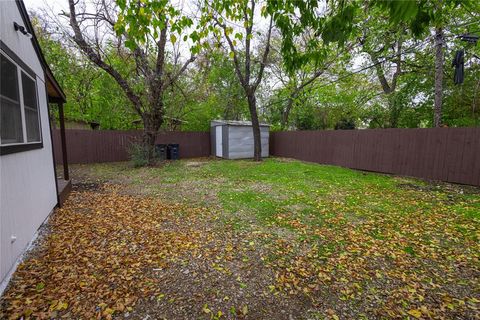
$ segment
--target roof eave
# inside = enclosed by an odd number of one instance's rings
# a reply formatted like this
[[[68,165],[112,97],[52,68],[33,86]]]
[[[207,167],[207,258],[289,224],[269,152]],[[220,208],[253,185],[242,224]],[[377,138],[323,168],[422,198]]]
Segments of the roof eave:
[[[25,6],[22,0],[16,0],[16,3],[26,28],[32,36],[31,41],[45,74],[45,81],[47,85],[47,89],[49,88],[54,92],[48,92],[48,97],[50,102],[66,102],[66,96],[58,82],[55,78],[51,70],[46,61],[39,44]]]

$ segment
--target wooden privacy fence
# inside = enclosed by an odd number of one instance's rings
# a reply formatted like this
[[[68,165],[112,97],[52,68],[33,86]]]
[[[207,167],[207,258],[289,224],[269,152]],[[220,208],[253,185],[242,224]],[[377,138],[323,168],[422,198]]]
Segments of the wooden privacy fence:
[[[108,131],[78,130],[70,129],[66,131],[67,157],[69,163],[85,163],[106,162],[125,161],[129,159],[128,148],[132,142],[139,142],[141,139],[142,131],[135,130],[127,131]],[[157,144],[166,144],[175,143],[179,144],[181,158],[205,157],[210,155],[210,134],[207,132],[163,132],[158,134],[156,141]],[[53,133],[54,149],[59,151],[55,153],[55,160],[57,164],[62,164],[62,159],[60,137],[60,131],[55,129]]]
[[[286,157],[318,163],[335,165],[362,170],[394,174],[480,186],[480,128],[431,128],[429,129],[379,129],[357,130],[317,131],[296,131],[276,132],[271,134],[270,147],[270,155]]]
[[[429,129],[382,129],[319,131],[297,131],[275,132],[270,134],[270,154],[272,155],[325,164],[337,165],[354,169],[394,174],[480,186],[480,128],[433,128]],[[125,161],[129,159],[127,149],[132,142],[141,139],[142,131],[112,131],[66,130],[66,138],[69,163],[83,163]],[[210,134],[206,132],[165,132],[158,135],[156,143],[179,143],[181,158],[206,157],[210,155]],[[54,150],[61,150],[59,130],[54,130]],[[58,164],[62,163],[61,152],[55,152],[55,159]]]

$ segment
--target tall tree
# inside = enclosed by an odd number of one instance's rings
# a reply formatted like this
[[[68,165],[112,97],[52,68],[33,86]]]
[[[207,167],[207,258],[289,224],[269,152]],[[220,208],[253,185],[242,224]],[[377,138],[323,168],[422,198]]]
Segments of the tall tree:
[[[164,92],[174,84],[185,71],[190,63],[195,60],[194,54],[200,50],[198,44],[192,47],[192,55],[182,63],[177,59],[173,59],[177,64],[170,66],[168,62],[169,41],[174,45],[177,41],[177,37],[187,39],[185,33],[187,29],[193,25],[193,21],[183,14],[182,10],[169,1],[160,2],[153,0],[138,1],[130,0],[120,0],[116,2],[103,0],[94,0],[93,6],[80,5],[79,1],[69,0],[69,12],[65,14],[68,18],[72,33],[71,37],[78,47],[92,62],[111,76],[121,88],[129,100],[133,108],[142,119],[144,128],[143,139],[143,146],[149,163],[154,162],[154,145],[157,134],[164,121]],[[113,43],[120,55],[126,58],[131,58],[135,67],[133,71],[125,72],[112,64],[105,52],[104,47],[105,43]],[[192,38],[195,44],[200,39],[197,32]],[[86,9],[91,7],[95,9],[90,12]]]
[[[440,127],[442,123],[442,114],[443,92],[443,85],[444,63],[444,34],[442,26],[436,26],[435,29],[435,71],[434,110],[434,119],[433,123],[434,127]]]
[[[267,19],[267,28],[266,37],[260,39],[258,30],[254,30],[254,26],[259,24],[258,15],[258,10],[255,0],[205,0],[203,22],[203,24],[210,24],[214,34],[223,37],[227,44],[229,49],[231,58],[233,59],[236,75],[246,95],[252,124],[254,143],[254,161],[261,161],[261,137],[256,94],[258,88],[261,83],[269,54],[272,29],[272,18],[266,15],[266,11],[262,10],[261,15]],[[259,51],[255,52],[253,39],[257,40]],[[258,56],[260,59],[253,59]]]
[[[405,72],[403,65],[405,63],[404,58],[407,53],[412,51],[412,47],[420,45],[413,40],[412,37],[408,37],[408,31],[406,25],[401,23],[393,27],[390,24],[383,11],[378,8],[371,8],[369,11],[366,6],[361,14],[356,18],[355,28],[359,34],[358,39],[359,51],[368,57],[367,63],[371,66],[386,101],[386,109],[389,113],[388,122],[383,124],[384,127],[397,127],[400,114],[403,107],[396,99],[396,93],[399,86],[400,78]]]
[[[280,122],[280,129],[285,130],[289,125],[289,120],[292,110],[297,103],[302,92],[317,81],[340,60],[343,52],[349,50],[349,47],[341,50],[337,50],[331,46],[324,46],[321,52],[322,58],[315,61],[310,61],[304,65],[299,66],[297,69],[289,71],[285,67],[285,63],[281,54],[281,39],[276,35],[272,40],[272,53],[268,70],[270,79],[274,79],[278,82],[277,86],[281,85],[283,93],[287,95],[283,99]],[[305,51],[311,37],[315,36],[311,33],[305,32],[302,39],[298,40]]]
[[[64,107],[66,120],[87,122],[97,122],[102,129],[132,129],[134,120],[139,118],[132,108],[122,91],[113,78],[97,67],[87,58],[79,55],[77,49],[57,26],[48,12],[29,12],[37,38],[41,46],[46,59],[68,98]],[[113,47],[106,46],[105,50],[112,64],[124,65],[126,61],[120,61]],[[52,106],[52,116],[56,118],[56,107]]]
[[[441,109],[443,92],[444,36],[442,27],[447,16],[454,14],[456,9],[461,6],[468,9],[473,5],[471,0],[444,0],[440,1],[430,0],[397,1],[385,0],[372,0],[367,2],[358,0],[336,0],[328,1],[324,8],[320,8],[319,1],[271,0],[268,3],[268,10],[275,13],[275,22],[282,32],[283,36],[282,52],[289,68],[297,68],[310,59],[317,59],[316,55],[311,52],[298,55],[295,38],[306,30],[312,29],[324,43],[335,42],[342,46],[347,41],[354,31],[354,21],[365,12],[369,14],[374,10],[379,9],[388,19],[392,27],[407,25],[413,35],[418,36],[423,34],[433,26],[436,34],[435,41],[435,86],[434,125],[438,127],[441,123]],[[317,50],[315,46],[309,46],[315,49],[313,53]],[[365,10],[357,10],[363,6]]]

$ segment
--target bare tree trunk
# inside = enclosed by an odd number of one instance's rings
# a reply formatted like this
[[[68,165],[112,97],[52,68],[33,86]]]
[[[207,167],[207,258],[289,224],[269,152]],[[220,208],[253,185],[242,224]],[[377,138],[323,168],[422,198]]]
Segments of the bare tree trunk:
[[[444,42],[444,35],[442,27],[437,27],[435,30],[435,85],[434,108],[434,127],[440,127],[442,120],[442,110],[443,88],[443,80],[444,58],[444,54],[443,50]]]
[[[151,128],[144,128],[143,134],[142,137],[142,143],[149,166],[154,164],[155,154],[155,149],[156,131]]]
[[[149,113],[144,113],[142,117],[143,119],[144,128],[142,136],[142,146],[145,152],[146,157],[149,165],[153,165],[155,161],[155,141],[160,127],[163,122],[161,118],[157,115]]]
[[[293,97],[289,97],[287,101],[287,104],[285,109],[282,113],[281,125],[281,129],[284,130],[288,127],[289,119],[289,115],[291,110],[293,106]]]
[[[397,104],[396,99],[395,93],[388,93],[387,96],[388,102],[389,116],[388,127],[391,128],[397,128],[398,126],[398,121],[400,116],[401,110],[399,109]]]
[[[144,127],[142,138],[142,147],[149,164],[153,164],[155,160],[155,142],[157,134],[164,120],[164,99],[163,94],[167,87],[171,87],[186,70],[189,64],[195,60],[195,56],[191,56],[178,70],[171,74],[165,75],[165,47],[167,42],[168,18],[165,22],[165,27],[161,30],[160,35],[156,42],[157,52],[154,66],[149,62],[154,58],[148,55],[148,51],[138,45],[132,52],[137,72],[137,78],[133,80],[123,76],[119,69],[109,63],[109,59],[105,56],[101,46],[103,42],[96,33],[93,41],[85,36],[85,23],[86,12],[76,13],[76,7],[80,1],[68,0],[69,6],[69,14],[65,14],[69,19],[73,34],[73,40],[88,59],[111,76],[118,84],[132,104],[133,109],[141,116]],[[115,21],[111,20],[112,14],[106,12],[106,16],[100,12],[95,15],[88,15],[95,25],[104,22],[113,28]],[[134,85],[139,81],[144,81],[149,90],[145,89],[141,93],[134,90]],[[128,35],[124,34],[124,40],[131,40]],[[112,35],[117,33],[110,28]],[[117,44],[121,47],[124,41]],[[107,10],[103,0],[103,8]]]
[[[261,147],[261,134],[259,121],[257,112],[256,103],[256,99],[254,93],[255,92],[249,92],[248,95],[248,105],[251,117],[254,142],[254,161],[262,161],[261,152],[262,152]]]
[[[288,125],[290,112],[291,112],[295,100],[298,96],[300,91],[306,86],[315,80],[321,73],[317,72],[313,77],[295,89],[290,95],[287,101],[287,105],[286,108],[282,114],[282,118],[281,125],[282,130],[286,129]]]

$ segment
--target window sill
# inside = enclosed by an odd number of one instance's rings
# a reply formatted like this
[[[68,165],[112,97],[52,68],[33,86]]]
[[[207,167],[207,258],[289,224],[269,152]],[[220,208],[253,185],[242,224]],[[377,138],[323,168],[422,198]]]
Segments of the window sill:
[[[10,145],[0,146],[0,155],[4,155],[16,153],[23,152],[36,149],[40,149],[43,148],[43,142],[40,142],[36,143],[24,144]]]

